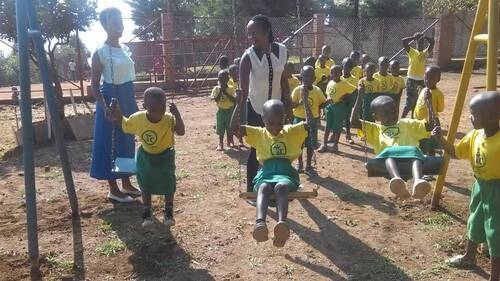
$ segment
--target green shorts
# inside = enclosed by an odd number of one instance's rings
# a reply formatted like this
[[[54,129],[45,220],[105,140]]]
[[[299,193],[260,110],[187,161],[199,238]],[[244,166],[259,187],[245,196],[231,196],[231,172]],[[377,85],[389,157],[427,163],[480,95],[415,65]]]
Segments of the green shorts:
[[[470,213],[467,225],[467,233],[468,239],[477,244],[487,242],[491,257],[500,258],[500,179],[498,179],[487,181],[477,179],[472,188],[471,197],[471,201],[469,207]]]
[[[326,107],[326,114],[327,118],[326,127],[329,129],[333,130],[334,133],[340,133],[344,124],[344,123],[346,111],[346,105],[344,102],[340,102],[335,104],[331,104]]]
[[[136,175],[139,186],[142,192],[146,194],[163,195],[173,195],[176,191],[175,158],[175,152],[173,148],[165,150],[165,151],[158,154],[151,154],[147,152],[140,146],[136,154],[136,159],[137,173]]]
[[[227,132],[228,132],[230,128],[230,124],[233,112],[234,112],[234,107],[227,109],[221,109],[219,108],[216,114],[216,131],[217,135],[223,135]]]
[[[309,130],[308,135],[304,142],[304,145],[306,148],[315,149],[318,147],[318,129],[320,121],[320,119],[318,118],[314,118],[309,126]],[[293,124],[297,124],[306,120],[298,117],[294,117]]]
[[[262,167],[258,172],[253,181],[254,188],[254,192],[258,192],[259,189],[263,183],[267,183],[272,185],[276,185],[277,183],[286,184],[289,192],[293,192],[298,190],[300,183],[300,178],[298,173],[296,169],[291,165],[291,160],[284,158],[273,158],[265,161]]]

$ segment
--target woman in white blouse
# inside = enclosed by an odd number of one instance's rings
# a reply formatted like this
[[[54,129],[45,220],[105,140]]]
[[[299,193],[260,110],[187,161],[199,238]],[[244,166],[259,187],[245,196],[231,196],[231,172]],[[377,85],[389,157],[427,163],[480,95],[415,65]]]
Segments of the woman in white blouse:
[[[140,195],[140,191],[133,187],[129,178],[113,174],[111,170],[112,162],[114,157],[120,157],[133,158],[135,153],[134,136],[125,134],[119,129],[114,129],[111,121],[109,103],[113,97],[117,98],[122,112],[127,117],[138,110],[135,100],[133,82],[135,78],[134,63],[126,46],[119,43],[123,30],[123,22],[120,10],[116,8],[106,8],[99,15],[100,22],[107,34],[107,40],[97,49],[92,58],[92,88],[96,102],[96,114],[90,176],[96,179],[108,181],[109,187],[108,200],[125,203],[135,201],[130,195]],[[118,188],[117,181],[120,177],[122,182],[122,189]]]

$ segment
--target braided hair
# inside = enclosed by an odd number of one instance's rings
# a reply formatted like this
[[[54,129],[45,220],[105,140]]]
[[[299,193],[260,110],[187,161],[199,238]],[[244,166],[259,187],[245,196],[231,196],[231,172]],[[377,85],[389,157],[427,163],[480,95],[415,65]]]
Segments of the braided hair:
[[[268,38],[269,42],[273,42],[274,40],[274,38],[272,30],[272,25],[268,17],[264,15],[260,14],[258,14],[251,18],[251,21],[255,22],[262,30],[267,30],[268,32]]]

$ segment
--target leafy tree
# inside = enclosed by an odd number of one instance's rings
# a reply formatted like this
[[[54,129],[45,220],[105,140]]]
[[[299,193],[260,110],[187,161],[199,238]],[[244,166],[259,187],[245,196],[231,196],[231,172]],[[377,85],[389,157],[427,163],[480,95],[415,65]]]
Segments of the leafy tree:
[[[18,68],[19,70],[18,62],[18,58],[17,53],[14,51],[7,55],[0,53],[0,87],[13,86],[19,84],[18,79]],[[40,77],[35,65],[31,60],[30,62],[30,75],[32,83],[40,83]]]
[[[67,45],[70,41],[70,36],[71,32],[76,30],[85,31],[96,18],[96,0],[34,0],[32,5],[36,5],[36,10],[42,34],[45,41],[45,50],[49,59],[49,67],[59,103],[61,118],[64,118],[63,103],[61,102],[62,98],[62,89],[58,73],[55,55],[56,51],[60,46]],[[15,42],[17,38],[16,33],[15,8],[13,0],[0,0],[0,37]],[[32,55],[34,50],[31,50]]]
[[[367,0],[363,2],[360,8],[361,12],[360,11],[361,16],[376,17],[388,17],[392,18],[405,17],[403,18],[412,17],[418,17],[422,15],[422,0]]]
[[[432,15],[436,16],[448,12],[452,13],[466,10],[471,10],[475,9],[478,1],[476,0],[423,0],[424,12],[428,15]]]

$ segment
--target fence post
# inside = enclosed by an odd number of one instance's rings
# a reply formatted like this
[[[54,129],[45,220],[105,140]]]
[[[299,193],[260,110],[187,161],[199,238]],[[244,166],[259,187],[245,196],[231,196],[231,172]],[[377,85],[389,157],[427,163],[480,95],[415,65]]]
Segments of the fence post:
[[[455,35],[454,21],[455,21],[454,15],[450,13],[441,15],[440,20],[437,25],[435,29],[435,44],[433,56],[434,61],[437,65],[443,69],[448,69],[451,65],[451,61],[453,54],[453,50]]]
[[[325,43],[325,35],[324,26],[325,18],[325,14],[314,14],[313,17],[313,22],[314,44],[314,53],[311,55],[317,56],[322,53],[321,52],[321,48]]]
[[[175,67],[173,58],[172,53],[174,49],[172,43],[166,42],[162,42],[162,54],[164,62],[164,78],[167,83],[175,87],[175,79],[176,81],[175,72]],[[173,28],[174,22],[172,12],[168,11],[166,13],[162,13],[161,16],[162,36],[162,40],[169,40],[174,38],[174,32]]]

